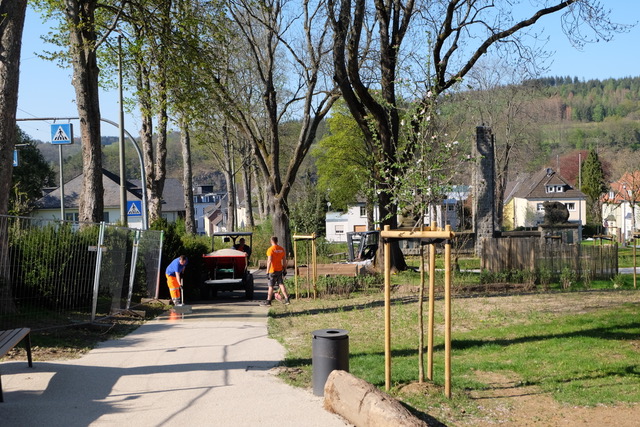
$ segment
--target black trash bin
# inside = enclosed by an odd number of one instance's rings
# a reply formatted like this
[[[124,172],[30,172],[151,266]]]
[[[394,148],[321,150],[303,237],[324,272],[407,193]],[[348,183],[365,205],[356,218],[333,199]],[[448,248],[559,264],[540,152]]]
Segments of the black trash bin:
[[[348,331],[341,329],[320,329],[312,332],[313,336],[312,347],[313,392],[317,396],[324,396],[324,387],[330,373],[334,370],[340,370],[349,371],[349,346]]]

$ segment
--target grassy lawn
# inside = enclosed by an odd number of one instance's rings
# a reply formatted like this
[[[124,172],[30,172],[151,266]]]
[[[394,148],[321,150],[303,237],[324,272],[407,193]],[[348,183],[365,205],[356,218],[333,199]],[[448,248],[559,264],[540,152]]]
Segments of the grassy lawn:
[[[436,302],[436,338],[434,358],[434,381],[426,387],[415,389],[408,386],[418,380],[418,344],[417,299],[415,295],[394,295],[392,306],[392,393],[419,412],[431,415],[443,422],[455,424],[470,417],[486,418],[481,401],[472,397],[491,388],[487,375],[499,375],[513,379],[517,388],[531,388],[561,404],[584,406],[609,405],[640,402],[640,389],[637,385],[640,378],[640,290],[605,291],[555,293],[510,296],[455,298],[453,304],[452,400],[443,398],[444,377],[443,316],[442,299]],[[290,381],[301,386],[311,387],[311,338],[313,329],[340,328],[349,330],[350,372],[379,387],[384,388],[384,311],[382,294],[368,294],[345,299],[331,298],[295,301],[291,306],[276,306],[271,310],[269,333],[285,345],[288,351],[285,374]]]

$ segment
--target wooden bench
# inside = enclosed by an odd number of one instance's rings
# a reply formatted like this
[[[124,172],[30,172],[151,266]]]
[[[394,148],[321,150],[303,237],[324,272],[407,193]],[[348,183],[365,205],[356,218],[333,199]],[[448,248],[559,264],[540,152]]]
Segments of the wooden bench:
[[[17,328],[19,329],[4,330],[0,331],[0,358],[3,357],[13,348],[19,343],[24,340],[25,347],[27,352],[28,364],[29,367],[33,367],[32,362],[30,335],[30,328]],[[2,385],[0,375],[0,402],[3,402]]]

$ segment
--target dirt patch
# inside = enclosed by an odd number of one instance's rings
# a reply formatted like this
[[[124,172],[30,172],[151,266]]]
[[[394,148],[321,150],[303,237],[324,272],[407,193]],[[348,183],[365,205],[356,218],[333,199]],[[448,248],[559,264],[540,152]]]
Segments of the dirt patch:
[[[146,321],[155,318],[169,307],[159,303],[150,303],[136,306],[138,313],[115,315],[92,324],[88,323],[53,327],[45,323],[41,329],[36,323],[31,328],[32,357],[34,361],[47,361],[78,358],[85,354],[100,342],[124,336],[131,332]],[[27,360],[26,351],[22,342],[6,354],[1,360]]]
[[[637,426],[640,419],[640,405],[621,405],[610,407],[603,406],[591,407],[579,407],[563,405],[557,402],[550,396],[541,392],[536,386],[523,385],[515,375],[509,376],[501,373],[487,372],[476,372],[476,378],[489,386],[484,390],[471,391],[470,396],[478,405],[479,415],[466,417],[462,424],[467,425],[482,425],[495,424],[525,426],[605,426],[628,427]]]

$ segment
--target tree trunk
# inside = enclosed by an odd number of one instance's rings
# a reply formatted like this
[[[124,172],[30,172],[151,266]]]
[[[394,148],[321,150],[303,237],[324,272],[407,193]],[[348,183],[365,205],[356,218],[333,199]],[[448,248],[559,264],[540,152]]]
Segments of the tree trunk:
[[[501,230],[504,222],[504,203],[505,191],[509,174],[509,170],[512,146],[509,142],[507,142],[501,154],[498,154],[496,149],[496,172],[495,195],[495,201],[496,223]]]
[[[12,186],[13,158],[16,136],[16,121],[21,43],[24,24],[26,5],[26,0],[0,0],[0,7],[0,45],[4,47],[0,53],[0,214],[4,215],[8,213],[8,201]]]
[[[367,226],[367,231],[374,231],[375,229],[375,203],[369,199],[368,198],[366,204]]]
[[[154,183],[159,202],[156,206],[157,210],[156,215],[161,218],[162,208],[161,201],[165,183],[166,175],[167,142],[168,136],[168,122],[167,105],[166,82],[160,83],[160,109],[158,113],[157,140],[155,154],[156,155],[154,163],[155,171],[155,181]]]
[[[262,186],[261,181],[259,178],[259,174],[258,169],[252,161],[251,166],[251,171],[256,188],[256,198],[258,213],[260,220],[264,220],[267,216],[266,209],[263,196],[264,194],[262,189],[263,185]]]
[[[235,231],[236,201],[236,195],[234,179],[234,173],[232,164],[233,151],[227,124],[223,125],[223,139],[222,143],[223,147],[223,154],[222,163],[223,174],[225,178],[228,198],[227,209],[227,222],[226,229],[228,232]]]
[[[161,218],[160,211],[160,196],[156,188],[155,181],[155,168],[154,164],[155,160],[153,141],[153,126],[151,93],[148,68],[143,64],[138,64],[137,75],[136,79],[138,94],[138,99],[141,112],[141,121],[140,136],[145,167],[146,189],[142,190],[147,192],[147,206],[149,218],[149,223],[152,224],[156,221]]]
[[[392,230],[398,228],[397,217],[397,213],[395,207],[391,202],[391,197],[384,191],[380,193],[379,200],[379,207],[381,223],[381,229],[384,229],[384,225],[389,225]],[[398,239],[391,239],[390,243],[391,255],[391,268],[392,272],[407,270],[407,265],[403,254],[400,248],[399,241]],[[384,269],[384,246],[382,243],[382,239],[380,239],[378,250],[376,254],[375,261],[376,268],[380,270]]]
[[[0,52],[0,215],[6,215],[8,211],[8,200],[12,184],[13,158],[16,136],[16,120],[21,44],[27,0],[0,0],[0,46],[4,47]],[[16,309],[11,291],[10,272],[8,264],[9,259],[8,228],[7,218],[0,217],[0,303],[0,313],[15,313]]]
[[[154,150],[153,141],[153,121],[151,115],[144,111],[150,111],[144,108],[140,108],[143,112],[141,119],[142,122],[140,132],[140,136],[145,167],[146,189],[143,190],[147,192],[147,206],[149,218],[149,223],[152,224],[156,221],[161,218],[160,211],[160,206],[161,200],[155,184]],[[145,102],[142,98],[140,102]]]
[[[252,197],[251,192],[252,188],[251,183],[251,174],[249,168],[249,163],[246,166],[242,168],[242,172],[244,191],[244,203],[246,211],[245,220],[245,227],[247,227],[251,230],[253,230],[255,226],[253,212]]]
[[[191,159],[189,125],[183,117],[182,121],[181,140],[183,163],[183,177],[184,199],[186,216],[185,214],[185,232],[192,235],[196,234],[197,230],[195,219],[193,191],[192,164]]]
[[[291,242],[291,234],[289,222],[289,213],[287,203],[280,197],[273,197],[272,210],[272,222],[274,235],[279,238],[280,245],[284,247],[285,250],[288,255],[293,255],[293,248]]]
[[[65,13],[70,24],[70,46],[73,70],[73,77],[72,81],[75,91],[81,134],[83,166],[83,184],[80,197],[79,208],[79,219],[83,222],[98,222],[103,220],[104,203],[103,199],[102,164],[100,125],[99,87],[98,78],[99,72],[95,47],[97,36],[95,29],[95,9],[98,2],[94,0],[80,1],[66,1]]]

